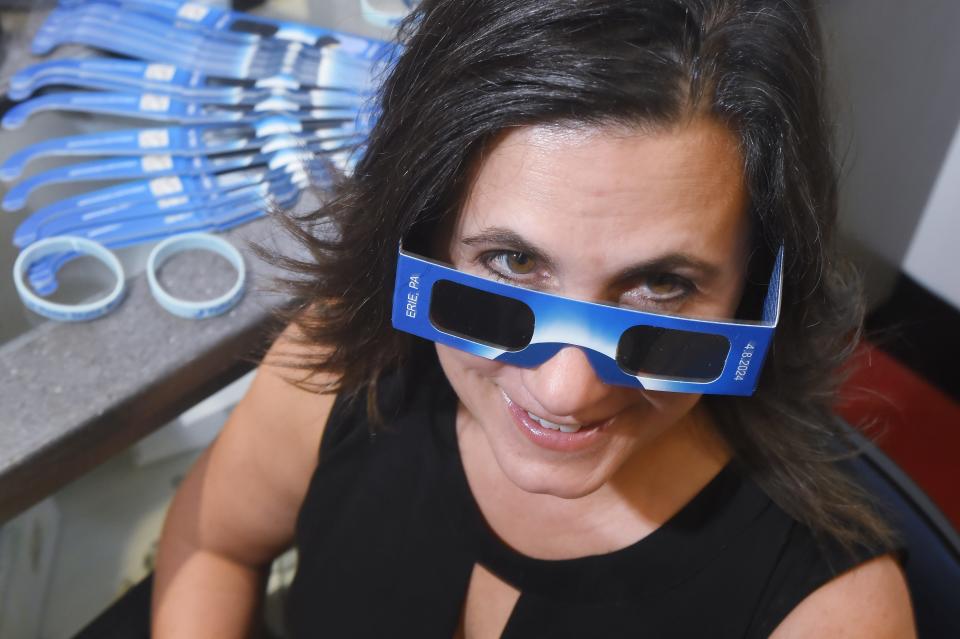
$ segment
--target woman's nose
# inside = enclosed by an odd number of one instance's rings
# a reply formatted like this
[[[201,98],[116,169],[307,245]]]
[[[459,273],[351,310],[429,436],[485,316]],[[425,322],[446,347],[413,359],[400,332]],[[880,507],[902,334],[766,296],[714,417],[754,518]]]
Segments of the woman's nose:
[[[584,351],[577,347],[567,346],[558,351],[552,358],[535,368],[523,370],[522,380],[527,390],[552,417],[589,418],[590,413],[596,412],[597,406],[610,392],[610,387],[599,379]]]

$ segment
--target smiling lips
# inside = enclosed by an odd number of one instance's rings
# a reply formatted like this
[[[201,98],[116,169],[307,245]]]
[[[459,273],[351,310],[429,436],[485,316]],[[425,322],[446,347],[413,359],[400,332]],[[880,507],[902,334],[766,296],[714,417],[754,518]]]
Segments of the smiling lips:
[[[614,418],[590,424],[561,424],[550,421],[531,413],[515,404],[506,394],[501,391],[509,413],[513,421],[518,428],[531,442],[540,447],[561,452],[573,452],[591,446]]]

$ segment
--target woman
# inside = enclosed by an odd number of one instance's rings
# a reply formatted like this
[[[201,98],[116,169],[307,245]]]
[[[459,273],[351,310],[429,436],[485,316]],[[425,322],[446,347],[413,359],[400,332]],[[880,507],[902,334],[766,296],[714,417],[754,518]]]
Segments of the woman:
[[[404,25],[404,49],[382,89],[381,114],[361,163],[328,204],[294,229],[315,257],[309,264],[287,260],[302,304],[220,437],[187,477],[171,508],[161,545],[154,604],[156,636],[243,636],[253,628],[265,566],[296,538],[301,564],[290,595],[289,625],[292,636],[514,637],[701,636],[913,636],[910,602],[888,529],[838,463],[845,450],[829,409],[838,366],[852,347],[861,313],[852,278],[832,247],[837,197],[823,114],[817,21],[804,0],[427,0]],[[453,284],[424,288],[420,270],[393,280],[399,264],[425,264]],[[742,347],[728,338],[732,320],[758,324]],[[779,324],[764,365],[762,350],[779,299]],[[604,351],[595,335],[610,319],[615,347]],[[308,372],[291,384],[290,364]]]

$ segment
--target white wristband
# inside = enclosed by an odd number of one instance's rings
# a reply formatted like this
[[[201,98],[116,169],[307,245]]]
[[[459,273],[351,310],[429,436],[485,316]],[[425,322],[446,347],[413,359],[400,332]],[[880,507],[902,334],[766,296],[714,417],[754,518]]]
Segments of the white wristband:
[[[206,233],[188,233],[169,237],[157,244],[150,253],[147,264],[147,276],[151,292],[158,303],[171,313],[185,318],[201,319],[222,314],[237,304],[244,294],[246,276],[245,265],[241,255],[235,247],[222,238]],[[176,298],[162,288],[157,278],[157,269],[173,254],[190,249],[196,249],[212,251],[224,257],[233,265],[237,272],[237,279],[229,291],[214,299],[203,301],[192,301]]]
[[[95,319],[110,312],[121,302],[125,291],[125,278],[123,268],[116,256],[101,244],[85,238],[69,236],[58,236],[39,240],[30,245],[18,255],[13,268],[13,276],[16,289],[25,306],[44,317],[59,321],[83,321]],[[30,265],[47,255],[74,252],[95,257],[105,264],[114,274],[117,281],[112,291],[104,297],[93,302],[78,304],[66,304],[51,302],[42,298],[33,292],[25,280]]]

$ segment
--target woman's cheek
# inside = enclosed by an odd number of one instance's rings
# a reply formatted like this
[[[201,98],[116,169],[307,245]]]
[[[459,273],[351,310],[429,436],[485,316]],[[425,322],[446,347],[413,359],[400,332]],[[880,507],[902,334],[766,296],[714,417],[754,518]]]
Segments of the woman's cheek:
[[[501,374],[507,365],[446,346],[437,343],[436,347],[440,363],[447,377],[458,393],[470,393],[475,390],[472,385],[481,380],[492,380]]]

